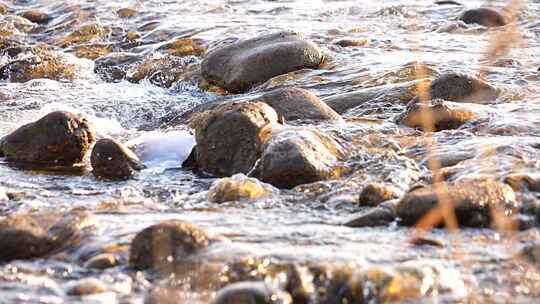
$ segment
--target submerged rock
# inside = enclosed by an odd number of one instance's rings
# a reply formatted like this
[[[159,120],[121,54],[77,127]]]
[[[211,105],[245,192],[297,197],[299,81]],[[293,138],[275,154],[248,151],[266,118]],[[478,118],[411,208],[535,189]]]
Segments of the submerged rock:
[[[108,289],[104,282],[95,278],[88,278],[80,280],[67,289],[66,294],[72,296],[83,296],[97,294],[106,292]]]
[[[104,80],[109,81],[118,81],[123,80],[126,76],[128,71],[138,63],[143,60],[143,56],[139,54],[128,53],[124,52],[114,52],[100,57],[95,60],[94,72],[100,75]]]
[[[373,207],[378,205],[383,202],[396,198],[397,196],[393,189],[390,187],[374,183],[370,183],[363,188],[359,196],[359,201],[360,205],[372,206]]]
[[[396,210],[397,200],[394,200],[383,203],[376,207],[360,213],[354,215],[343,225],[350,227],[368,227],[385,226],[392,222],[394,222],[396,218]]]
[[[489,8],[478,8],[476,9],[471,9],[464,12],[459,16],[459,19],[468,24],[477,24],[482,25],[488,27],[494,27],[503,26],[507,24],[507,19],[504,15],[497,11],[493,9]]]
[[[255,170],[254,175],[263,181],[280,188],[291,188],[296,186],[339,176],[338,163],[344,154],[342,147],[330,137],[315,130],[304,128],[290,128],[282,131],[273,136],[268,142],[260,159]]]
[[[82,230],[91,225],[91,218],[89,213],[79,211],[76,211],[63,215],[56,213],[34,214],[17,214],[11,215],[0,222],[0,261],[9,261],[19,259],[28,259],[42,257],[79,241],[82,236]]]
[[[69,55],[60,52],[52,51],[42,48],[34,48],[21,50],[15,54],[10,55],[13,59],[3,66],[0,67],[0,78],[8,80],[12,82],[26,82],[33,79],[39,79],[43,78],[61,81],[70,81],[76,78],[79,70],[80,66],[71,62]]]
[[[540,243],[535,243],[537,244],[532,244],[528,245],[523,248],[522,249],[518,255],[519,257],[523,258],[527,261],[532,263],[536,263],[536,264],[540,263]]]
[[[379,103],[389,102],[393,103],[400,102],[405,104],[416,96],[418,86],[425,80],[419,80],[415,81],[411,81],[403,83],[393,84],[373,87],[352,92],[340,94],[328,97],[323,100],[326,104],[340,114],[344,114],[348,110],[360,106],[369,102],[381,102]]]
[[[4,156],[11,161],[15,161],[51,165],[72,165],[81,162],[93,142],[95,137],[95,133],[94,129],[84,117],[64,111],[52,112],[35,122],[23,126],[13,132],[0,140],[0,156]]]
[[[193,255],[207,247],[210,241],[206,233],[201,229],[195,226],[179,220],[168,220],[148,227],[139,232],[132,241],[130,251],[129,262],[132,267],[138,270],[142,270],[150,268],[163,269],[168,269],[173,263]]]
[[[298,88],[282,88],[263,94],[260,100],[266,103],[276,110],[277,113],[287,121],[302,119],[303,120],[337,120],[342,117],[310,91]]]
[[[118,265],[119,261],[116,255],[107,253],[103,253],[93,257],[86,262],[84,266],[87,268],[97,269],[102,270],[114,267]]]
[[[206,47],[204,41],[199,39],[176,39],[161,45],[157,50],[175,56],[189,56],[187,55],[196,56],[200,56],[204,54],[206,50]]]
[[[269,106],[263,103],[233,103],[221,105],[210,111],[201,113],[194,118],[192,124],[196,131],[196,161],[200,168],[209,173],[221,177],[241,173],[247,174],[252,169],[262,152],[267,135],[265,131],[278,121],[277,113]]]
[[[134,153],[120,143],[112,139],[101,139],[95,144],[91,154],[91,164],[93,168],[92,172],[96,177],[104,179],[121,180],[128,179],[133,176],[135,172],[144,169],[145,167]]]
[[[127,75],[127,80],[134,83],[137,83],[144,79],[147,79],[155,85],[168,88],[175,82],[180,80],[184,74],[188,71],[188,67],[195,62],[193,57],[179,57],[167,55],[167,56],[159,58],[149,58],[145,60],[133,71]]]
[[[408,105],[404,113],[400,115],[397,119],[399,123],[412,128],[419,128],[426,131],[438,131],[458,128],[468,122],[477,118],[476,114],[471,111],[467,108],[463,107],[456,103],[452,103],[439,99],[437,100],[433,100],[428,103],[419,102],[415,102]]]
[[[299,34],[292,32],[280,32],[240,41],[211,51],[206,56],[201,67],[203,77],[211,83],[219,86],[233,93],[245,92],[255,85],[262,83],[275,76],[306,68],[316,68],[322,63],[324,56],[318,47],[312,42],[305,39]]]
[[[488,179],[476,179],[474,180],[458,181],[446,185],[441,188],[443,192],[438,193],[434,187],[430,186],[416,189],[408,193],[402,198],[397,207],[397,214],[405,225],[413,225],[431,210],[439,205],[441,197],[446,197],[449,203],[453,208],[460,225],[464,226],[481,227],[485,227],[491,225],[493,221],[492,212],[497,211],[506,216],[510,216],[515,213],[519,206],[516,196],[511,187],[503,183]]]
[[[215,299],[213,303],[216,304],[288,304],[292,303],[290,295],[286,292],[274,290],[263,282],[238,282],[230,285],[218,291]]]
[[[21,13],[22,17],[27,19],[32,22],[37,23],[45,23],[52,19],[50,15],[45,12],[37,10],[27,10]]]
[[[250,178],[242,174],[237,174],[229,178],[222,178],[213,183],[213,184],[209,190],[208,197],[209,201],[217,203],[220,203],[232,201],[255,200],[266,197],[270,197],[276,191],[271,185],[265,184],[254,178]]]
[[[484,81],[466,74],[456,73],[446,73],[435,79],[429,86],[429,99],[443,99],[449,101],[479,103],[485,103],[494,102],[498,97],[498,91],[492,86]]]

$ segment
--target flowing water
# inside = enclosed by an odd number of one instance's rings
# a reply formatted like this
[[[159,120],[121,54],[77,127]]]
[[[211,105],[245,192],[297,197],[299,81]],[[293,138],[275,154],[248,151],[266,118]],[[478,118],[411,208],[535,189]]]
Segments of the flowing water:
[[[361,208],[349,202],[368,181],[384,182],[403,192],[420,181],[429,180],[425,142],[432,142],[435,155],[443,159],[461,158],[449,179],[457,180],[475,175],[492,175],[501,179],[511,173],[538,173],[540,166],[540,1],[528,1],[516,13],[517,39],[503,42],[509,49],[494,62],[485,59],[495,37],[510,36],[506,29],[489,29],[479,26],[460,26],[455,19],[464,8],[456,5],[436,5],[433,1],[263,0],[215,0],[211,1],[177,0],[122,1],[82,0],[2,0],[0,4],[8,9],[0,18],[0,34],[29,46],[47,44],[68,55],[68,61],[78,67],[73,81],[35,79],[21,83],[0,81],[0,137],[56,109],[86,114],[97,127],[99,137],[112,137],[131,144],[150,142],[142,157],[148,167],[129,182],[106,182],[97,180],[90,174],[22,170],[0,159],[0,184],[14,199],[0,203],[0,217],[15,212],[67,211],[78,206],[94,212],[97,221],[91,239],[64,255],[0,265],[0,302],[59,303],[63,302],[140,303],[151,286],[160,280],[149,273],[136,273],[124,265],[99,272],[85,268],[81,256],[106,245],[127,245],[140,229],[165,219],[178,218],[200,226],[211,233],[227,237],[238,250],[279,263],[316,264],[354,264],[360,267],[435,269],[438,274],[424,279],[441,280],[439,292],[421,292],[424,301],[459,302],[532,302],[540,296],[540,273],[537,267],[523,264],[513,258],[523,245],[540,240],[538,228],[513,232],[488,229],[462,229],[456,236],[440,229],[428,234],[445,242],[443,247],[410,246],[410,229],[395,224],[378,228],[350,228],[340,225]],[[271,198],[257,201],[216,204],[207,201],[207,192],[214,179],[203,177],[181,168],[181,159],[186,157],[194,143],[188,127],[170,122],[196,105],[224,98],[242,99],[276,87],[293,86],[308,88],[323,98],[371,87],[403,83],[416,79],[419,64],[424,66],[429,78],[447,71],[481,73],[502,92],[497,104],[471,105],[483,118],[460,128],[430,135],[395,124],[394,117],[405,109],[406,101],[389,100],[368,103],[349,112],[342,123],[316,125],[352,147],[347,164],[356,171],[351,178],[280,191]],[[181,79],[164,88],[147,77],[137,83],[124,80],[110,83],[94,71],[96,55],[88,50],[133,52],[142,58],[159,58],[166,53],[158,49],[167,42],[189,38],[210,46],[280,30],[299,31],[322,47],[328,61],[318,70],[304,70],[277,77],[241,96],[225,96],[198,88],[196,78]],[[66,290],[76,279],[98,277],[109,285],[110,292],[85,298],[66,296]],[[53,17],[45,26],[26,22],[16,14],[29,9],[39,9]],[[364,45],[344,48],[334,43],[341,38],[364,39]],[[97,31],[82,40],[69,33],[90,25]],[[202,59],[195,53],[181,58],[196,68]],[[540,197],[539,193],[523,192],[523,199],[535,204]],[[128,19],[118,15],[121,8],[131,8],[137,13]],[[483,5],[485,1],[463,1],[468,8]],[[507,1],[489,1],[489,5],[503,7]],[[128,253],[120,251],[124,263]],[[217,250],[217,256],[231,253]]]

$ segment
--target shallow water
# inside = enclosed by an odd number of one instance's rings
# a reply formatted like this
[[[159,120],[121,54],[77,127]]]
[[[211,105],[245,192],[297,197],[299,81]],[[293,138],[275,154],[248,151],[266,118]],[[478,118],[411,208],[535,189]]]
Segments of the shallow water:
[[[74,207],[83,207],[96,213],[98,224],[88,247],[106,244],[128,244],[136,232],[163,219],[179,218],[229,238],[234,245],[255,255],[294,263],[357,263],[359,267],[436,266],[451,274],[447,283],[453,286],[447,294],[425,296],[424,301],[532,302],[539,296],[540,276],[536,268],[527,268],[512,258],[523,245],[540,240],[540,230],[535,228],[520,232],[499,232],[494,230],[464,229],[456,236],[439,229],[430,233],[447,244],[442,248],[409,245],[410,229],[394,225],[381,228],[349,228],[339,225],[362,208],[327,198],[342,193],[356,195],[368,181],[386,182],[403,191],[430,175],[425,163],[427,134],[394,124],[394,117],[405,109],[406,101],[369,103],[350,111],[343,123],[317,125],[349,146],[351,152],[347,162],[356,172],[346,180],[323,182],[309,188],[284,191],[269,199],[220,205],[207,202],[206,193],[213,181],[180,168],[181,160],[170,156],[171,149],[186,157],[193,140],[187,127],[166,122],[199,104],[222,98],[244,98],[276,87],[297,86],[313,90],[318,96],[326,98],[360,89],[407,82],[416,78],[413,62],[422,63],[429,69],[428,78],[449,70],[474,74],[483,71],[487,80],[503,92],[496,105],[470,105],[483,116],[478,122],[453,130],[435,133],[434,153],[441,158],[464,154],[466,160],[454,166],[450,181],[481,174],[493,175],[501,179],[513,172],[538,172],[540,168],[540,56],[540,1],[528,1],[518,15],[517,27],[522,39],[496,62],[486,62],[486,53],[493,38],[504,34],[505,29],[486,29],[479,26],[452,29],[456,17],[463,8],[451,5],[434,5],[432,1],[314,1],[310,0],[180,1],[83,1],[14,0],[0,2],[10,11],[0,17],[9,26],[9,15],[30,8],[44,10],[54,18],[45,26],[30,25],[31,31],[22,26],[11,36],[27,45],[50,44],[67,53],[73,53],[77,44],[63,45],[62,41],[73,29],[89,24],[112,28],[109,33],[85,44],[97,44],[150,57],[167,41],[180,38],[196,38],[212,46],[228,41],[280,30],[298,30],[320,45],[328,60],[321,69],[300,71],[277,77],[241,96],[224,97],[198,88],[193,79],[178,81],[169,88],[162,88],[145,79],[138,83],[105,81],[94,72],[94,63],[91,59],[69,57],[80,68],[74,81],[59,81],[38,79],[23,83],[0,82],[0,137],[21,126],[57,109],[84,113],[96,124],[99,137],[111,137],[136,144],[142,137],[153,141],[143,158],[149,168],[127,182],[101,182],[89,174],[53,173],[21,170],[0,159],[0,186],[17,196],[16,200],[0,203],[0,215],[25,211],[68,210]],[[56,258],[14,262],[0,267],[0,301],[54,303],[68,302],[139,303],[155,280],[151,275],[137,274],[122,266],[98,273],[85,269],[76,256],[87,249],[77,247],[68,259]],[[84,277],[98,277],[114,286],[109,293],[84,299],[66,296],[65,290],[73,281]],[[366,39],[366,46],[343,48],[333,43],[340,38]],[[122,19],[114,12],[123,7],[136,9],[137,16]],[[125,43],[125,34],[137,30],[141,37],[136,44]],[[538,202],[540,194],[522,193],[529,201]],[[485,1],[463,1],[467,7],[479,7]],[[507,1],[489,1],[494,6],[504,6]],[[367,157],[358,151],[370,151]]]

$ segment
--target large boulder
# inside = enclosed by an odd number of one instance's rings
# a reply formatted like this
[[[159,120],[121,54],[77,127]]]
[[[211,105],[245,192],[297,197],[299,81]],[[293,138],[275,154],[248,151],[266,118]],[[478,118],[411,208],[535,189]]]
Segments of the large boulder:
[[[299,34],[292,32],[280,32],[240,41],[213,50],[209,52],[202,63],[201,70],[204,78],[211,83],[219,86],[231,92],[236,93],[247,91],[255,85],[262,83],[275,76],[306,68],[317,68],[323,61],[324,57],[320,49],[312,42],[305,39]]]
[[[210,242],[209,238],[203,230],[195,226],[180,220],[168,220],[144,229],[137,234],[131,243],[129,258],[129,262],[132,267],[138,270],[142,270],[150,268],[154,268],[163,270],[169,268],[174,263],[190,257],[191,256],[206,248]]]
[[[406,110],[397,119],[399,123],[412,128],[419,128],[428,131],[438,131],[458,128],[469,121],[474,119],[478,116],[467,108],[457,103],[446,102],[446,101],[440,99],[425,102],[414,102],[408,105]]]
[[[247,174],[252,169],[262,152],[264,144],[268,135],[266,131],[279,121],[276,113],[271,107],[264,103],[254,102],[256,103],[233,103],[221,105],[210,111],[198,114],[192,121],[191,125],[196,131],[196,162],[201,169],[211,174],[221,177],[241,173]]]
[[[97,178],[116,180],[123,180],[128,179],[133,176],[135,172],[144,169],[145,167],[134,153],[122,144],[112,139],[100,139],[94,146],[91,155],[91,164],[93,168],[92,172]]]
[[[276,110],[277,113],[287,121],[302,119],[303,120],[337,120],[341,118],[341,116],[315,95],[308,90],[297,88],[284,88],[272,91],[262,95],[260,100],[266,103]]]
[[[63,215],[56,213],[34,214],[27,213],[10,215],[5,219],[0,222],[0,262],[10,261],[17,259],[28,259],[42,257],[55,251],[68,246],[82,239],[84,229],[88,227],[92,226],[92,219],[89,213],[80,211],[74,211]]]
[[[21,127],[0,140],[0,156],[5,156],[8,160],[23,162],[52,165],[71,165],[81,162],[93,142],[95,137],[95,130],[85,117],[71,113],[62,111],[56,111],[48,114],[42,118],[35,122],[30,123]]]
[[[492,224],[492,212],[496,211],[509,216],[516,212],[519,206],[516,196],[511,187],[500,182],[489,179],[473,179],[450,183],[437,189],[433,186],[424,187],[415,189],[404,196],[398,204],[397,209],[397,214],[404,225],[413,225],[434,208],[438,206],[442,198],[453,207],[457,218],[460,225],[464,226],[481,227],[485,227]]]
[[[468,24],[477,24],[482,25],[488,27],[494,27],[503,26],[508,23],[507,18],[502,14],[494,9],[488,8],[483,7],[483,8],[470,9],[465,11],[459,16],[459,20],[460,20]]]
[[[452,72],[441,75],[431,82],[428,92],[429,96],[429,99],[443,99],[449,101],[479,103],[484,103],[495,102],[498,96],[497,89],[492,86],[488,83],[482,80],[466,74]]]
[[[290,188],[300,185],[336,177],[339,175],[338,164],[344,153],[343,149],[340,144],[328,136],[322,133],[312,129],[302,128],[290,128],[281,131],[273,136],[268,142],[254,172],[255,176],[262,180],[280,188]]]

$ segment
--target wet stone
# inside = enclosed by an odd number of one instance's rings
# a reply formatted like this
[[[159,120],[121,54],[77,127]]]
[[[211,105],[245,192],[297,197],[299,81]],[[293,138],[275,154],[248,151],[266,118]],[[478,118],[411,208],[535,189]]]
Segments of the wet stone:
[[[94,72],[100,75],[104,80],[109,81],[118,81],[126,78],[127,71],[143,60],[143,56],[139,54],[130,53],[124,52],[115,52],[102,56],[96,59],[95,62]]]
[[[264,94],[260,100],[266,103],[276,110],[279,116],[284,118],[285,121],[300,120],[337,120],[342,117],[310,91],[298,88],[282,88]]]
[[[148,227],[139,232],[132,241],[130,251],[129,262],[132,267],[138,270],[142,270],[150,268],[167,269],[172,263],[196,254],[208,246],[209,239],[205,232],[199,228],[195,226],[179,220],[168,220],[158,224]]]
[[[264,82],[273,77],[306,68],[317,68],[323,62],[324,56],[318,47],[312,42],[305,39],[299,34],[292,32],[280,32],[240,41],[212,50],[206,55],[201,68],[203,77],[211,83],[221,87],[232,93],[244,92],[256,85]]]
[[[363,188],[361,192],[359,197],[359,201],[360,205],[370,206],[374,207],[385,201],[387,201],[396,198],[397,196],[394,191],[391,187],[373,183],[370,183]]]
[[[411,244],[415,246],[429,246],[442,248],[445,247],[444,242],[438,239],[437,239],[426,237],[416,236],[418,237],[414,237],[408,242]]]
[[[526,261],[538,264],[540,263],[540,243],[535,243],[537,244],[531,244],[526,246],[519,252],[518,256],[525,259]]]
[[[43,78],[61,81],[70,81],[76,78],[80,68],[78,65],[70,62],[70,55],[62,53],[39,48],[32,49],[19,49],[12,55],[19,56],[9,61],[6,65],[0,67],[0,78],[8,80],[12,82],[26,82],[30,80]]]
[[[118,265],[119,261],[116,255],[104,253],[93,257],[86,262],[84,266],[87,268],[97,269],[102,270],[114,267]]]
[[[229,178],[222,178],[213,183],[213,184],[209,190],[208,197],[209,201],[219,203],[234,201],[251,201],[272,196],[272,195],[278,191],[270,185],[265,184],[254,178],[249,178],[242,174],[237,174]]]
[[[75,283],[67,289],[66,294],[72,296],[83,296],[103,293],[108,290],[106,285],[102,281],[95,278],[86,278],[88,279],[83,279]]]
[[[412,128],[418,128],[427,131],[439,131],[458,128],[464,124],[477,118],[477,115],[467,108],[455,103],[448,102],[441,99],[437,99],[426,103],[422,102],[413,102],[407,106],[406,110],[397,119],[399,123]]]
[[[92,41],[99,41],[111,34],[111,28],[103,26],[99,24],[86,24],[76,29],[58,42],[64,47],[77,44],[86,43]]]
[[[95,131],[85,117],[67,112],[61,111],[52,112],[35,122],[30,123],[21,127],[0,140],[0,156],[4,156],[11,161],[50,165],[72,165],[81,162],[89,149],[95,138]]]
[[[240,282],[238,283],[232,284],[218,291],[213,304],[288,304],[292,303],[290,295],[285,292],[274,290],[264,283],[262,282]]]
[[[486,227],[492,225],[492,212],[496,211],[506,216],[510,216],[518,210],[519,206],[516,196],[511,187],[503,183],[488,179],[474,179],[472,180],[460,181],[447,184],[444,188],[440,188],[447,194],[441,197],[448,197],[448,203],[453,207],[460,226],[481,227]],[[397,214],[401,219],[402,223],[406,225],[413,225],[431,210],[438,205],[440,197],[433,186],[416,189],[406,194],[400,201],[397,208]]]
[[[257,165],[254,175],[263,181],[271,184],[279,188],[292,188],[296,186],[309,183],[332,178],[336,178],[340,175],[340,171],[338,167],[340,159],[344,156],[343,148],[334,140],[328,136],[316,130],[305,128],[290,128],[282,130],[272,137],[264,147],[264,151]]]
[[[462,13],[459,17],[459,19],[468,24],[477,24],[482,25],[488,27],[494,27],[503,26],[508,23],[505,16],[499,12],[493,9],[489,8],[479,8],[475,9],[468,10]]]
[[[273,124],[277,124],[278,118],[276,112],[269,106],[263,103],[232,103],[222,105],[208,112],[200,113],[192,119],[192,125],[196,131],[196,161],[202,170],[219,177],[228,176],[238,173],[247,174],[252,169],[262,152],[267,135],[265,131],[271,128]]]
[[[50,15],[45,12],[37,10],[27,10],[22,13],[21,12],[21,16],[27,19],[32,22],[37,23],[45,23],[52,19]]]
[[[92,173],[98,178],[116,180],[123,180],[131,178],[135,173],[137,171],[144,169],[145,167],[134,153],[122,144],[112,139],[100,139],[94,146],[91,155],[91,164],[93,168]]]
[[[349,110],[370,103],[382,103],[389,102],[393,103],[400,102],[405,104],[415,97],[417,93],[417,88],[422,82],[422,80],[418,81],[411,81],[403,83],[384,85],[341,94],[333,95],[322,100],[339,114],[343,114]]]
[[[170,55],[177,56],[189,56],[187,55],[195,56],[199,56],[203,55],[206,51],[206,47],[203,40],[196,39],[177,39],[166,43],[160,46],[157,50],[158,51],[164,52]]]
[[[361,39],[343,38],[345,39],[341,39],[335,42],[335,44],[340,46],[343,47],[354,47],[365,46],[369,45],[370,41],[367,39]]]
[[[387,202],[363,212],[353,215],[344,225],[348,227],[370,227],[385,226],[395,221],[396,217],[396,208],[397,200]]]
[[[137,11],[131,8],[121,8],[116,11],[116,14],[121,18],[130,18],[135,17],[138,13]]]
[[[472,76],[460,73],[446,73],[435,79],[429,86],[429,98],[433,100],[436,99],[441,99],[449,101],[477,103],[494,103],[499,95],[496,89],[488,83]]]
[[[0,222],[0,261],[10,261],[18,259],[28,259],[42,257],[62,248],[67,247],[80,241],[83,236],[83,230],[92,225],[91,217],[87,212],[75,211],[63,215],[55,213],[33,214],[14,214],[9,216]]]
[[[153,84],[162,87],[168,88],[175,82],[180,81],[190,65],[196,63],[195,57],[184,57],[168,56],[159,58],[149,58],[145,60],[136,68],[127,75],[127,80],[134,83],[137,83],[144,79],[148,79]]]

